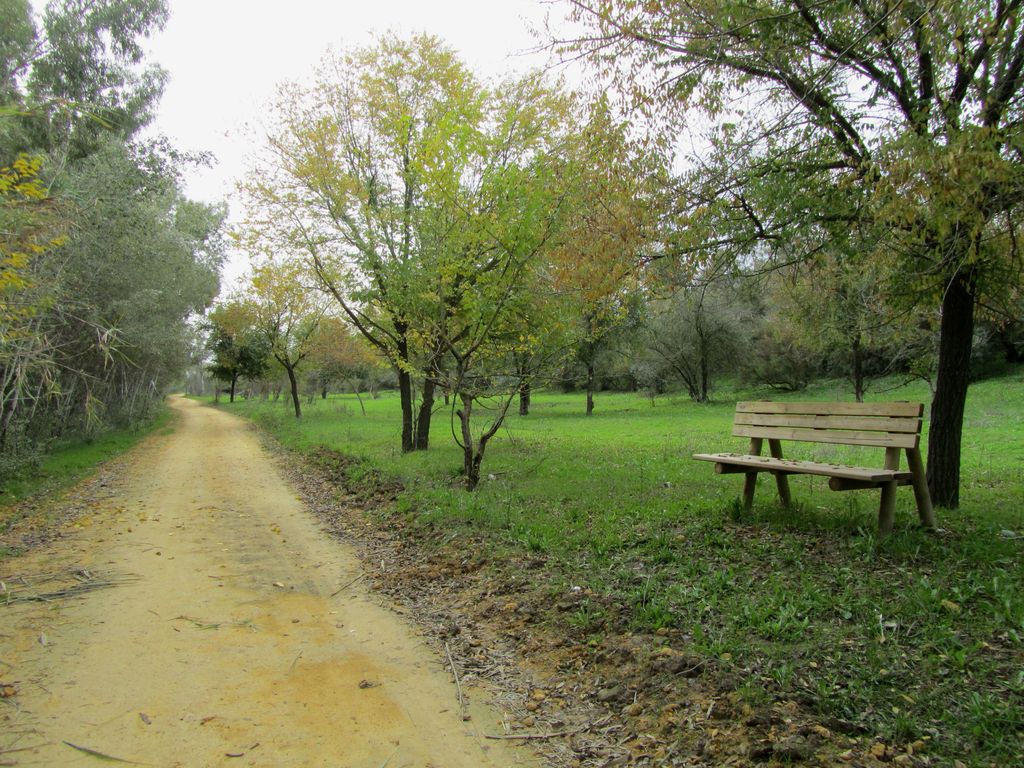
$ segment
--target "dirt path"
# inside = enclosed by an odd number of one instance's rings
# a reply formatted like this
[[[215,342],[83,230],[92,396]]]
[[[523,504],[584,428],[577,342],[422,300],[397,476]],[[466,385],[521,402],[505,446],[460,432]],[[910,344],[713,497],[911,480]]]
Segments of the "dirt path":
[[[463,720],[455,687],[442,662],[403,621],[363,589],[358,561],[342,544],[327,539],[298,502],[244,421],[177,397],[173,399],[179,422],[173,433],[152,438],[135,450],[111,495],[76,523],[76,533],[53,546],[0,564],[0,578],[86,569],[94,580],[125,578],[126,583],[49,603],[23,603],[0,607],[0,680],[16,682],[17,694],[0,705],[0,763],[57,766],[101,764],[101,758],[68,745],[151,766],[345,766],[375,768],[533,765],[527,749],[483,738],[483,733],[502,733],[500,713],[471,704],[471,719]]]

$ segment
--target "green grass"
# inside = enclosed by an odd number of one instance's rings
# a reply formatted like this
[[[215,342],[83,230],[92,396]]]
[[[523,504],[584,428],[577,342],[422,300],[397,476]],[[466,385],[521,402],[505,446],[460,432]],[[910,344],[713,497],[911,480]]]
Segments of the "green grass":
[[[918,529],[911,490],[900,490],[896,534],[880,541],[875,536],[878,492],[833,493],[822,478],[791,478],[796,510],[782,510],[774,503],[772,483],[762,478],[752,513],[737,505],[742,476],[715,476],[709,464],[689,460],[694,451],[742,450],[745,442],[729,436],[735,400],[742,397],[781,398],[775,393],[736,392],[714,404],[697,406],[680,397],[661,397],[654,403],[633,394],[599,394],[595,416],[583,417],[583,395],[537,394],[529,418],[512,417],[488,450],[481,489],[470,495],[458,486],[462,455],[452,441],[447,411],[435,414],[430,452],[403,455],[398,450],[398,402],[393,394],[368,403],[365,417],[353,397],[334,397],[307,405],[301,423],[288,414],[287,403],[241,402],[225,407],[256,420],[288,447],[304,452],[324,444],[361,460],[361,464],[402,480],[405,487],[393,511],[419,525],[471,532],[486,541],[496,559],[504,553],[533,553],[544,557],[544,586],[553,596],[578,585],[603,599],[548,618],[569,635],[592,643],[609,633],[674,628],[693,651],[718,659],[746,680],[739,693],[753,704],[774,699],[797,700],[819,716],[856,722],[895,745],[925,738],[936,756],[979,764],[1011,764],[1024,758],[1024,574],[1021,541],[1005,534],[1024,532],[1024,377],[1020,371],[971,386],[963,442],[961,509],[939,512],[940,536]],[[881,465],[881,452],[820,446],[789,451],[792,456]],[[904,387],[873,399],[928,401],[928,390],[922,385]],[[839,386],[823,385],[789,399],[851,399]]]
[[[5,478],[0,484],[0,508],[37,495],[58,491],[70,486],[90,473],[101,463],[128,450],[152,432],[169,427],[172,418],[170,409],[165,406],[160,408],[153,420],[137,427],[105,432],[93,438],[73,440],[55,444],[37,464],[20,472],[14,477]],[[0,514],[0,527],[6,524]]]

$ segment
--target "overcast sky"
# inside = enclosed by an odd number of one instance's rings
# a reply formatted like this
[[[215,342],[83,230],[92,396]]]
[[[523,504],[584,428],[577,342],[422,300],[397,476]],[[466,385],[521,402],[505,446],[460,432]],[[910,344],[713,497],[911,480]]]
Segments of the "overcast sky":
[[[545,65],[547,56],[536,52],[538,41],[529,31],[541,27],[551,4],[536,0],[359,0],[169,0],[172,15],[165,29],[149,41],[150,60],[168,70],[170,78],[152,131],[166,135],[182,150],[212,152],[217,161],[213,169],[197,169],[187,181],[186,195],[205,202],[227,201],[236,222],[242,213],[233,199],[234,182],[244,174],[249,148],[245,125],[260,125],[261,107],[268,102],[278,82],[307,79],[326,51],[371,44],[375,35],[391,30],[403,35],[424,32],[438,35],[455,48],[473,71],[485,78]],[[244,270],[244,261],[235,256],[225,272],[228,283]]]
[[[261,106],[269,100],[277,82],[306,79],[329,47],[339,49],[370,44],[374,34],[392,30],[404,35],[424,31],[440,36],[456,49],[473,71],[486,77],[545,64],[545,55],[524,53],[538,46],[528,29],[541,26],[547,6],[536,0],[336,0],[170,0],[172,16],[164,31],[149,42],[150,58],[171,74],[153,130],[168,135],[182,150],[211,150],[219,161],[213,170],[200,170],[188,183],[187,195],[204,201],[231,200],[234,179],[244,172],[247,148],[243,129],[246,124],[259,125]]]

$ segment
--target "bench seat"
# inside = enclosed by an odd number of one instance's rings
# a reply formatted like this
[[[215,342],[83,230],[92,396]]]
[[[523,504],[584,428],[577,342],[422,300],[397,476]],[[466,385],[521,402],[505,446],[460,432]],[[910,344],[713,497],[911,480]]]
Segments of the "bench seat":
[[[913,476],[909,470],[891,470],[832,464],[801,460],[777,459],[773,457],[730,453],[717,453],[715,454],[694,454],[693,459],[714,462],[716,466],[716,474],[747,473],[751,468],[757,471],[784,474],[804,474],[840,478],[864,483],[879,484],[895,480],[901,485],[910,484]]]

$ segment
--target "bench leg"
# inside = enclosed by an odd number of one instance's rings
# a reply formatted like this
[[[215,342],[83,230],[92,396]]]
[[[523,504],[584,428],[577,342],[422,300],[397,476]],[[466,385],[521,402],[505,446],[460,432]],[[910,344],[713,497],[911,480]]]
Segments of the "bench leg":
[[[927,483],[925,470],[919,448],[906,449],[908,467],[912,473],[912,483],[920,521],[926,528],[933,529],[938,526]]]
[[[792,502],[787,475],[778,473],[774,474],[778,493],[781,502],[784,507],[789,508],[792,506]],[[783,458],[780,439],[768,439],[770,455],[774,458],[779,459]]]
[[[753,499],[756,487],[757,477],[758,472],[749,472],[745,474],[745,479],[743,491],[743,504],[744,510],[749,511],[752,507]]]
[[[895,480],[882,484],[878,526],[880,535],[885,536],[892,532],[894,524],[897,482]]]
[[[752,507],[753,499],[756,487],[757,477],[757,472],[746,472],[743,493],[743,502],[744,510],[749,511]],[[750,439],[748,450],[749,455],[760,455],[763,445],[763,438],[755,437]]]

